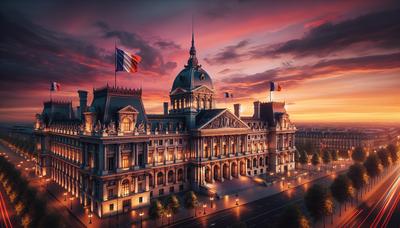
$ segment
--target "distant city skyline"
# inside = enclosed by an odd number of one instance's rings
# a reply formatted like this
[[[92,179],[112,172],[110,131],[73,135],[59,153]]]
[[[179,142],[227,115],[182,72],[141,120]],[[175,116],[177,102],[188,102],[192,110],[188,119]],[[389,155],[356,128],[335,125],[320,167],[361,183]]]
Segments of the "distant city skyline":
[[[77,89],[88,89],[90,101],[93,87],[97,88],[114,83],[114,68],[113,55],[114,43],[125,50],[139,54],[143,59],[136,74],[117,73],[117,85],[133,88],[142,87],[146,113],[162,113],[162,101],[168,101],[172,82],[187,61],[191,35],[191,19],[193,14],[197,54],[200,63],[212,78],[217,93],[217,107],[229,107],[233,111],[233,103],[242,103],[242,115],[253,115],[253,100],[268,101],[269,80],[282,84],[283,91],[274,93],[274,100],[285,101],[293,122],[400,122],[400,42],[400,3],[393,1],[358,1],[344,2],[306,1],[300,5],[295,1],[276,2],[262,1],[156,1],[95,4],[87,2],[79,4],[43,1],[27,2],[3,1],[0,5],[0,24],[4,31],[0,37],[0,69],[1,75],[0,92],[2,99],[0,103],[0,122],[34,122],[34,114],[41,112],[43,101],[49,99],[50,81],[61,83],[61,91],[53,94],[53,100],[72,100],[74,107],[78,106]],[[224,92],[234,93],[233,98],[223,99]]]

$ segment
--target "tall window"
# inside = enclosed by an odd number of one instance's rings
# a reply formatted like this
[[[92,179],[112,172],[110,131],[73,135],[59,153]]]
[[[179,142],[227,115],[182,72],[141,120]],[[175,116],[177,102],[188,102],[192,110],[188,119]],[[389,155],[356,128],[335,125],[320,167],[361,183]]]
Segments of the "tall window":
[[[107,163],[108,167],[108,171],[110,171],[114,170],[114,168],[115,162],[114,157],[110,157],[106,158],[108,159]]]
[[[122,122],[122,129],[120,129],[124,132],[130,131],[131,129],[132,121],[128,118],[127,117],[123,119]]]
[[[129,182],[128,180],[124,180],[122,183],[122,195],[125,196],[129,195]]]
[[[129,156],[127,155],[123,155],[122,158],[122,167],[125,168],[129,168]]]
[[[160,171],[157,175],[157,185],[160,185],[164,183],[163,178],[163,173],[161,172]]]

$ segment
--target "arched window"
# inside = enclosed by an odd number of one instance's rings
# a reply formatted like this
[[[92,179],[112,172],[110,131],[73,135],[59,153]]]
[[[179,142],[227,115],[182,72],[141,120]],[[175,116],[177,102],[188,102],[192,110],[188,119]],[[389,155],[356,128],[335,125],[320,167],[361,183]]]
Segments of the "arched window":
[[[251,162],[248,158],[247,163],[247,168],[250,168],[251,164]]]
[[[157,175],[157,185],[162,185],[164,183],[163,180],[163,173],[161,172],[160,171]]]
[[[256,167],[257,165],[257,159],[255,157],[253,160],[253,167]]]
[[[173,172],[171,169],[168,173],[168,177],[167,175],[168,179],[168,183],[172,183],[174,181]]]
[[[129,118],[125,117],[124,119],[123,117],[122,124],[122,129],[120,129],[124,132],[131,131],[132,122]]]
[[[129,195],[129,182],[126,178],[124,181],[123,179],[122,186],[122,195],[125,196]]]
[[[263,166],[263,158],[260,158],[259,161],[259,166]]]

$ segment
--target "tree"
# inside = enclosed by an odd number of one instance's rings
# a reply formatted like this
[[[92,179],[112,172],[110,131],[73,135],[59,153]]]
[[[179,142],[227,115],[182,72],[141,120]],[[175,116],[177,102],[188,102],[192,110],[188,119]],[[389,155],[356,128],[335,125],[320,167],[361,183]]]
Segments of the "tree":
[[[348,178],[351,180],[353,187],[357,189],[358,192],[368,181],[368,177],[366,173],[366,170],[364,166],[358,163],[357,163],[350,166],[348,171],[347,174]]]
[[[194,209],[198,204],[198,200],[196,194],[192,191],[190,191],[186,193],[184,197],[184,206],[189,209]],[[195,211],[194,212],[195,214]]]
[[[300,156],[299,160],[300,164],[304,165],[308,163],[308,158],[307,153],[303,150],[301,151],[300,152]]]
[[[169,211],[173,213],[171,214],[176,214],[178,212],[180,205],[178,198],[177,199],[176,195],[171,195],[167,198],[166,202],[166,206],[165,206],[168,210]]]
[[[381,163],[385,168],[389,166],[391,163],[391,158],[387,149],[383,148],[382,148],[377,151],[377,154]]]
[[[332,160],[330,151],[328,149],[324,149],[323,151],[322,158],[324,164],[327,164],[331,162],[331,160]]]
[[[364,167],[366,168],[366,172],[369,177],[372,178],[376,177],[381,173],[382,169],[381,163],[379,159],[378,155],[374,154],[370,154],[364,163]]]
[[[319,164],[320,164],[320,158],[318,153],[314,153],[311,160],[312,164],[315,166]]]
[[[365,150],[361,147],[356,147],[353,152],[351,156],[352,156],[352,158],[355,162],[359,162],[360,163],[364,162],[366,158],[366,154]]]
[[[339,176],[335,178],[335,179],[331,185],[330,188],[332,195],[337,202],[339,202],[339,211],[341,217],[341,205],[350,199],[354,196],[354,190],[350,179],[345,175],[339,175]]]
[[[399,151],[398,147],[393,144],[389,144],[387,148],[387,150],[390,156],[393,163],[397,161],[398,159],[398,151]]]
[[[293,228],[309,228],[310,226],[308,219],[304,216],[297,206],[293,205],[287,207],[287,208],[280,218],[278,222],[278,227]]]
[[[149,217],[152,219],[158,219],[162,216],[164,212],[164,208],[162,204],[158,199],[152,201],[150,206],[149,209]]]
[[[322,185],[315,184],[308,190],[305,196],[305,203],[308,210],[310,214],[314,219],[316,221],[322,217],[324,221],[324,227],[325,225],[325,216],[333,213],[333,209],[334,205],[332,199],[328,193],[327,189],[321,186]]]
[[[332,150],[331,152],[331,156],[333,161],[337,161],[339,156],[338,153],[338,151],[336,150]]]

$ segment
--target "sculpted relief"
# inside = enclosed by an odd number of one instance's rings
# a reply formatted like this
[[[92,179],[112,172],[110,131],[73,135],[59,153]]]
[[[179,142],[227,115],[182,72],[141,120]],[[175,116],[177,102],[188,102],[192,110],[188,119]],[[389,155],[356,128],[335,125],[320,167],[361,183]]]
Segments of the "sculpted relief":
[[[247,128],[247,126],[243,125],[240,121],[236,119],[227,113],[225,113],[223,114],[204,127],[202,128],[205,129],[209,129],[228,128]]]

